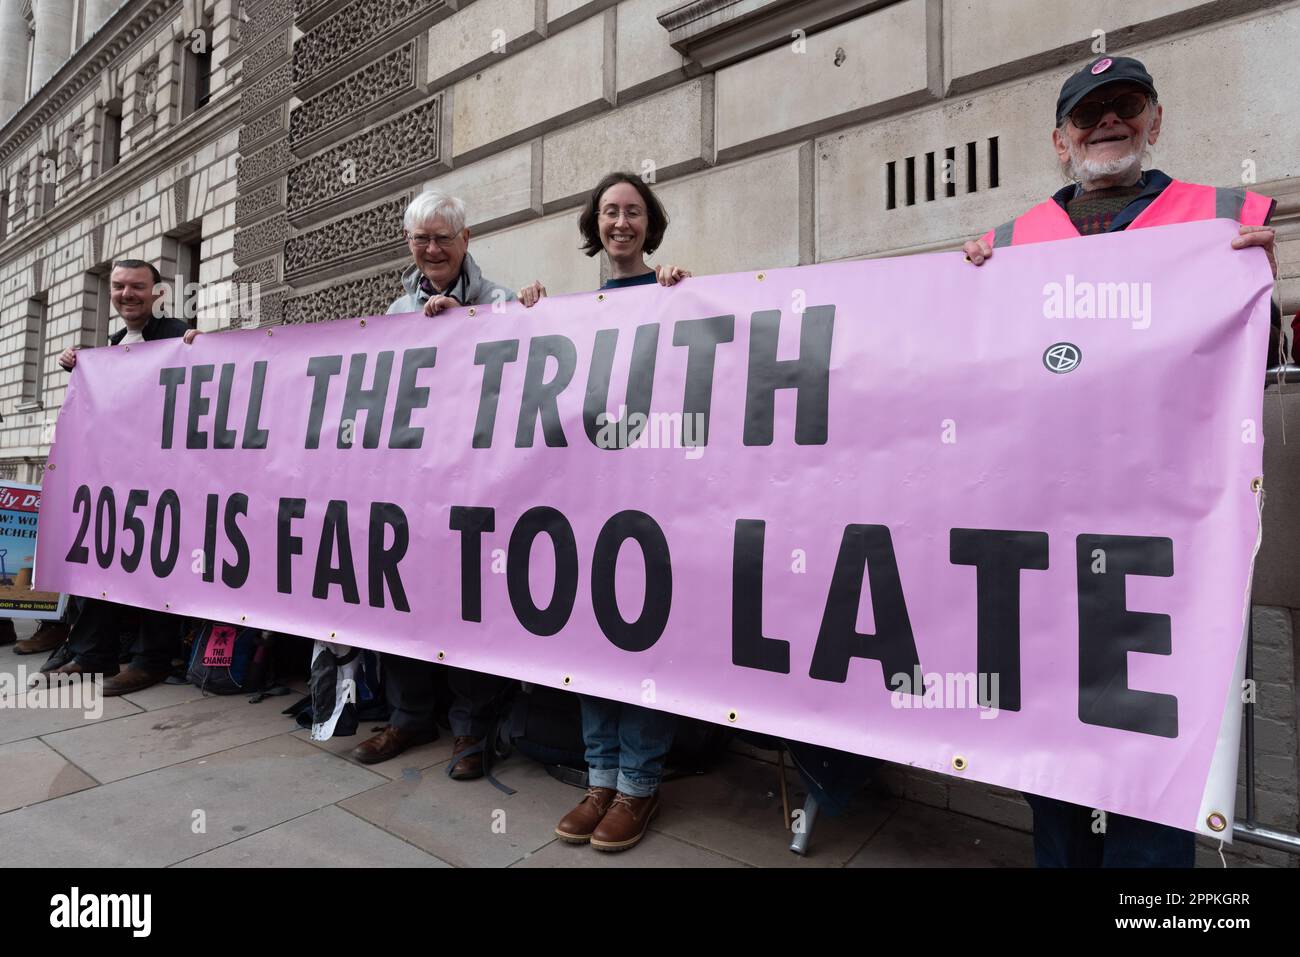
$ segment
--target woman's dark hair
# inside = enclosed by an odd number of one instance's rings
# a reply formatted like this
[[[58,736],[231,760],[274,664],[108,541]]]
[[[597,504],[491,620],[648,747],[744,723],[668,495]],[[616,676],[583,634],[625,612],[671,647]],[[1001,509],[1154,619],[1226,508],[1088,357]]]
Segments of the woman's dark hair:
[[[112,268],[137,269],[148,269],[150,272],[155,285],[162,283],[162,278],[158,269],[151,263],[146,261],[135,259],[124,259],[114,262]]]
[[[663,207],[651,189],[639,176],[624,172],[615,172],[607,175],[599,182],[588,198],[579,219],[579,228],[583,243],[580,248],[589,256],[594,256],[603,250],[598,228],[599,206],[601,198],[608,189],[620,183],[632,185],[639,193],[646,207],[648,223],[643,249],[645,255],[651,255],[661,243],[668,224],[668,217]]]

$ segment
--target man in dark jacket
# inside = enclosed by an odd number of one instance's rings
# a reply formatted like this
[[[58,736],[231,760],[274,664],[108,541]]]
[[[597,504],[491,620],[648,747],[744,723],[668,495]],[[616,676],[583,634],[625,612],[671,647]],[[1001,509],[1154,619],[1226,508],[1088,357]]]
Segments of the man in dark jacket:
[[[41,672],[64,674],[105,674],[103,695],[112,696],[136,692],[161,681],[169,674],[173,657],[179,653],[183,620],[173,615],[86,597],[71,612],[72,622],[66,643],[53,654],[43,667]],[[108,337],[111,346],[169,338],[183,338],[188,345],[199,334],[183,321],[164,315],[161,308],[162,281],[158,270],[148,262],[127,259],[116,262],[110,275],[110,299],[114,309],[124,322],[124,327]],[[126,631],[132,634],[129,665],[119,671],[119,638]],[[60,367],[70,371],[76,367],[77,352],[69,347],[59,358]]]
[[[536,281],[517,293],[486,278],[467,251],[470,237],[464,204],[459,198],[428,190],[416,196],[404,211],[403,229],[414,262],[402,275],[403,295],[393,301],[386,313],[396,315],[424,311],[427,315],[464,305],[487,305],[518,299],[526,306],[534,305],[546,290]],[[438,739],[439,734],[435,720],[435,675],[439,664],[386,652],[380,653],[386,690],[392,710],[389,725],[351,751],[352,758],[369,765],[392,759],[409,748]],[[499,706],[511,683],[506,678],[450,667],[448,677],[451,695],[449,718],[454,738],[452,759],[447,771],[454,780],[471,780],[484,776],[484,750],[492,744],[486,739],[498,716]]]

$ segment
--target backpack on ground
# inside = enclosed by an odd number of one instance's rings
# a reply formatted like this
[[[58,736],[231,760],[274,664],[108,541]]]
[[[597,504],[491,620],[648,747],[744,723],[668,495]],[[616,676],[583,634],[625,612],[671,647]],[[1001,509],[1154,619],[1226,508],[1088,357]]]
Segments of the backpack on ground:
[[[317,640],[312,646],[309,683],[310,693],[283,712],[294,717],[299,726],[311,729],[313,741],[355,735],[362,722],[388,721],[388,708],[383,690],[379,656],[375,652],[345,645]]]
[[[266,691],[274,685],[274,634],[253,628],[241,627],[219,622],[204,622],[192,644],[186,675],[187,680],[206,693],[225,695]]]

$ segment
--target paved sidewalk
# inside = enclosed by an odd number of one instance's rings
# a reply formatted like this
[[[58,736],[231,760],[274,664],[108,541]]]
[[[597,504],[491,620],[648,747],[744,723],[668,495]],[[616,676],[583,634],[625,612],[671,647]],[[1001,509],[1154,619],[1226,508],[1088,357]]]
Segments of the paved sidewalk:
[[[103,699],[103,716],[88,721],[81,711],[0,707],[0,866],[262,866],[563,867],[772,866],[791,867],[1028,866],[1033,859],[1029,835],[970,817],[888,797],[865,794],[847,816],[818,818],[806,859],[791,853],[783,823],[775,754],[737,746],[713,772],[665,782],[661,812],[641,845],[628,853],[606,854],[557,841],[551,829],[583,793],[550,778],[540,766],[516,754],[498,767],[498,778],[518,792],[508,797],[483,780],[457,783],[446,776],[450,735],[379,765],[361,766],[343,756],[369,732],[316,744],[281,712],[295,698],[279,696],[251,705],[247,696],[206,697],[189,685],[159,685],[128,697]],[[18,656],[0,647],[0,673],[36,672],[45,656]],[[786,767],[792,808],[804,802],[798,775]],[[34,629],[18,622],[20,637]]]

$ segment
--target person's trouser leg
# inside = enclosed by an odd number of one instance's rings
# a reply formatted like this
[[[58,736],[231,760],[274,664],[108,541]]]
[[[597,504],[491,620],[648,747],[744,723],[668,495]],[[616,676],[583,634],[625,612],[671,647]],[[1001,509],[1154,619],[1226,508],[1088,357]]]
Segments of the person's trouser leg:
[[[437,665],[427,661],[382,652],[380,658],[388,702],[391,708],[390,725],[405,732],[422,733],[436,731],[434,672]]]
[[[173,660],[180,654],[183,620],[180,616],[139,608],[139,623],[130,649],[131,657],[129,668],[153,673],[170,672]]]
[[[71,627],[67,644],[72,657],[84,670],[95,673],[117,673],[118,667],[121,621],[125,609],[117,604],[99,599],[85,598],[80,612],[75,618]]]
[[[619,718],[622,707],[621,703],[586,695],[579,695],[582,719],[583,736],[586,747],[585,755],[588,766],[588,783],[591,787],[616,788],[618,784],[620,760]]]
[[[1195,835],[1191,832],[1156,823],[1111,813],[1108,817],[1102,867],[1127,868],[1193,868],[1195,861]]]
[[[661,781],[665,758],[671,746],[676,726],[676,718],[674,714],[625,703],[621,705],[619,720],[619,754],[618,791],[639,798],[648,797],[656,792]]]
[[[1093,831],[1094,821],[1098,821],[1089,809],[1071,803],[1026,793],[1025,797],[1033,812],[1035,866],[1040,867],[1094,868],[1101,866],[1103,849],[1102,835]]]
[[[510,679],[499,676],[455,668],[451,668],[447,677],[453,700],[449,712],[449,721],[453,735],[460,737],[483,738],[489,731],[497,716],[496,710]]]

